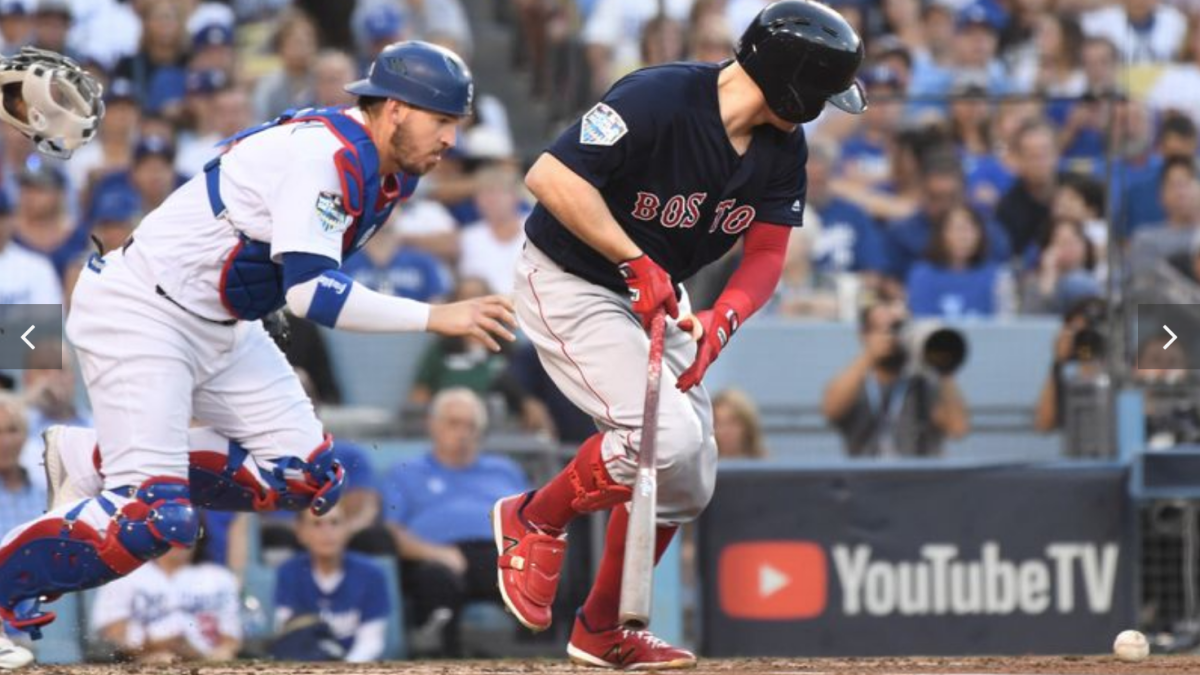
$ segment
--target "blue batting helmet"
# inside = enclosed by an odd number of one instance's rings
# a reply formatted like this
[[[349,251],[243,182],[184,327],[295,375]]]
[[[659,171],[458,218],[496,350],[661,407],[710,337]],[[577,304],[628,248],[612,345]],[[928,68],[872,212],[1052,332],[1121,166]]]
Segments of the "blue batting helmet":
[[[346,85],[345,90],[356,95],[380,97],[398,100],[420,108],[457,116],[470,115],[474,91],[472,75],[463,60],[453,52],[445,48],[421,41],[405,41],[392,44],[382,50],[370,67],[367,78]]]

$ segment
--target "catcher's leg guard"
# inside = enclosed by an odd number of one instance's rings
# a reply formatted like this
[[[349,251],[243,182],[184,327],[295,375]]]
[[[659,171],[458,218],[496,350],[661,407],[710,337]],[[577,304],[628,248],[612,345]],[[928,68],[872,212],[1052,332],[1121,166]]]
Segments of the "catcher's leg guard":
[[[327,435],[324,442],[303,459],[295,457],[280,458],[270,467],[256,465],[250,458],[250,452],[236,441],[228,440],[226,450],[192,450],[189,454],[189,476],[196,505],[208,509],[230,511],[271,511],[280,509],[294,511],[311,508],[318,516],[328,511],[340,498],[345,478],[344,470],[334,458],[332,437]]]
[[[0,547],[0,618],[19,629],[28,630],[35,639],[40,638],[40,628],[54,620],[56,614],[39,608],[42,600],[53,600],[63,593],[96,587],[128,574],[147,561],[162,555],[171,547],[190,547],[195,543],[199,527],[198,517],[190,502],[187,482],[181,479],[162,478],[148,480],[139,487],[117,489],[49,514],[19,531]]]

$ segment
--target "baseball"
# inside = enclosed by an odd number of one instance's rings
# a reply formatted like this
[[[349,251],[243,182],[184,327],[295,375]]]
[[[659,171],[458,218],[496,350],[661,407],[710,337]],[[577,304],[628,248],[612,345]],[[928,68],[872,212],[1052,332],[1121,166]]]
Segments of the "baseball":
[[[1145,635],[1138,630],[1126,630],[1119,633],[1114,642],[1113,649],[1114,653],[1120,660],[1134,662],[1144,660],[1149,654],[1149,644]]]

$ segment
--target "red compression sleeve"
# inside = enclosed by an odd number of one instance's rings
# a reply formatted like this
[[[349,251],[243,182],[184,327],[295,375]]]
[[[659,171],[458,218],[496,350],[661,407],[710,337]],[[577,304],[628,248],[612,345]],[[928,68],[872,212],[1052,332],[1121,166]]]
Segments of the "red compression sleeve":
[[[772,297],[781,277],[789,237],[792,228],[773,224],[755,221],[745,233],[743,256],[739,265],[716,302],[715,306],[725,305],[735,310],[742,323]]]

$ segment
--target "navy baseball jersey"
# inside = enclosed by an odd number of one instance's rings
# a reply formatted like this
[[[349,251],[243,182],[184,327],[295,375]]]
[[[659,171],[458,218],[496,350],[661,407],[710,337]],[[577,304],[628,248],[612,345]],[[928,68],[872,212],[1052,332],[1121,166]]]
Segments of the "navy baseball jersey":
[[[788,226],[800,226],[805,202],[807,148],[801,127],[789,134],[770,126],[757,126],[748,150],[740,157],[732,146],[721,118],[717,93],[720,64],[675,63],[638,70],[616,83],[603,99],[554,142],[547,151],[600,191],[611,213],[631,239],[677,282],[682,282],[729,250],[752,222],[759,221]],[[529,240],[567,271],[594,283],[622,292],[626,289],[615,265],[575,236],[539,203],[525,223]]]

